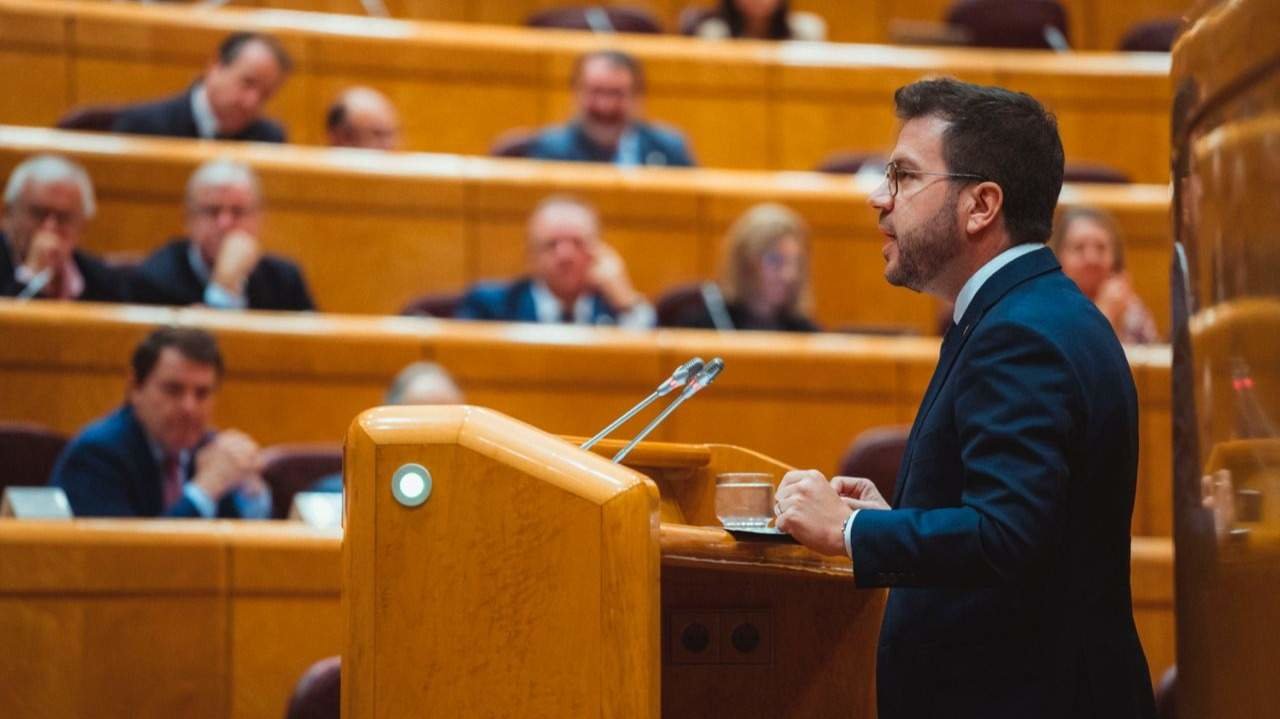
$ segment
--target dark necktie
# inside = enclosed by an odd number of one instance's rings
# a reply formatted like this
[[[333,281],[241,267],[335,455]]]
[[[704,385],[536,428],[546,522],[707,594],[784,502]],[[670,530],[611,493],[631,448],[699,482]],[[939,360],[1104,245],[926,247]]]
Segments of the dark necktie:
[[[181,499],[183,489],[182,485],[181,466],[178,455],[171,453],[166,453],[162,468],[162,486],[163,510],[167,511]]]

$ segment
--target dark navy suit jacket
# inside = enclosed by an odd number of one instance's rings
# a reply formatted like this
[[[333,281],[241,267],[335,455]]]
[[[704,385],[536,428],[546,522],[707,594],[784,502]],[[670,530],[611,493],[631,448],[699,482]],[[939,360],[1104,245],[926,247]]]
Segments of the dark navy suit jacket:
[[[478,283],[467,291],[454,315],[458,319],[468,319],[521,322],[537,322],[538,320],[532,289],[533,281],[529,278],[523,278],[510,283]],[[598,294],[592,297],[591,324],[613,324],[617,317],[617,312]]]
[[[877,669],[880,719],[929,718],[1154,717],[1149,673],[1133,621],[1130,590],[1130,522],[1136,482],[1138,415],[1136,393],[1125,354],[1107,320],[1061,271],[1052,253],[1045,248],[1018,258],[990,277],[942,344],[940,360],[917,415],[899,473],[893,511],[861,511],[852,525],[851,546],[857,584],[862,587],[892,587],[881,629]]]
[[[90,425],[65,448],[58,459],[50,479],[50,485],[61,487],[65,491],[75,516],[150,517],[160,516],[181,517],[201,517],[199,512],[185,495],[167,512],[162,511],[162,482],[161,471],[142,427],[130,406],[126,405],[106,417]],[[218,504],[218,517],[239,518],[234,500],[234,493],[228,493]]]
[[[84,290],[78,300],[97,302],[126,302],[129,283],[128,275],[123,271],[111,267],[89,254],[76,249],[73,253],[73,260],[84,281]],[[0,296],[16,296],[25,288],[25,284],[17,281],[15,275],[18,261],[14,257],[7,237],[0,232]]]
[[[615,151],[598,148],[587,136],[579,123],[574,122],[545,129],[533,141],[528,151],[528,157],[538,159],[568,161],[610,163],[614,161]],[[631,128],[636,137],[640,164],[647,165],[691,167],[695,164],[683,138],[674,131],[646,123],[635,123]]]
[[[191,96],[194,86],[180,94],[153,102],[129,106],[120,110],[111,128],[113,132],[161,136],[199,138],[199,134],[191,106]],[[286,142],[286,134],[282,127],[273,121],[260,118],[235,135],[219,136],[219,139],[280,143]]]
[[[190,241],[184,238],[170,242],[148,257],[134,274],[131,296],[134,302],[146,304],[189,305],[203,302],[207,283],[200,278],[192,267],[189,256]],[[264,254],[250,274],[245,286],[245,294],[249,309],[306,311],[315,309],[306,284],[298,267],[286,259]]]

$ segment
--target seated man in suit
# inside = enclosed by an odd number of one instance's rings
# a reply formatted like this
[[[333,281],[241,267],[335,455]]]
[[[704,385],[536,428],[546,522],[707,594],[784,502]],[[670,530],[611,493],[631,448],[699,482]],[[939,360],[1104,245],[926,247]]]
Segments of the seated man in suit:
[[[186,192],[186,226],[188,237],[173,240],[148,257],[135,274],[132,293],[133,301],[149,304],[187,305],[202,303],[211,307],[231,309],[313,310],[314,306],[305,281],[298,267],[288,260],[262,253],[258,238],[261,215],[261,193],[258,178],[247,165],[220,158],[201,165],[190,178]]]
[[[538,159],[611,163],[624,166],[647,165],[692,166],[694,162],[682,136],[673,130],[641,121],[639,115],[644,86],[643,68],[635,58],[625,53],[608,50],[591,52],[578,59],[573,76],[573,86],[577,108],[576,118],[567,124],[546,129],[533,140],[528,152],[529,157]]]
[[[188,89],[170,98],[124,108],[120,111],[111,129],[115,132],[176,137],[237,140],[282,143],[286,139],[284,130],[276,123],[262,117],[263,108],[283,83],[292,68],[292,61],[279,42],[270,36],[239,31],[227,37],[220,45],[216,56],[199,79]]]
[[[656,318],[653,308],[631,284],[619,254],[600,239],[599,219],[593,208],[578,199],[554,195],[542,201],[531,216],[527,231],[527,255],[530,274],[512,283],[480,283],[468,291],[455,314],[456,318],[547,323],[612,324],[629,328],[646,328],[654,326]]]
[[[132,374],[124,406],[86,428],[61,453],[49,482],[64,489],[76,516],[265,518],[271,513],[270,491],[260,476],[259,448],[248,436],[235,430],[213,431],[208,424],[223,371],[222,358],[213,336],[194,328],[163,327],[154,331],[137,346],[132,358]]]
[[[62,157],[51,155],[40,155],[24,160],[11,174],[4,190],[4,215],[0,233],[0,296],[35,297],[106,302],[126,300],[127,283],[124,274],[77,248],[85,223],[95,214],[95,197],[89,177],[82,167]]]
[[[329,145],[335,147],[346,147],[387,150],[391,151],[400,149],[400,122],[395,107],[383,94],[369,87],[356,86],[344,90],[329,108],[326,118],[326,126]]]

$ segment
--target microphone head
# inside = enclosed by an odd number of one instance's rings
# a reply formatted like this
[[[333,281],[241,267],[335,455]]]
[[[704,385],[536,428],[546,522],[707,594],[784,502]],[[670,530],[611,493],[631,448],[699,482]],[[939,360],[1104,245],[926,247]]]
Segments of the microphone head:
[[[669,378],[660,385],[656,392],[657,396],[664,396],[674,390],[684,386],[704,368],[704,361],[699,357],[694,357],[675,369]]]
[[[724,362],[721,358],[716,357],[706,364],[700,372],[689,382],[684,391],[684,394],[691,395],[703,389],[714,381],[724,368]]]

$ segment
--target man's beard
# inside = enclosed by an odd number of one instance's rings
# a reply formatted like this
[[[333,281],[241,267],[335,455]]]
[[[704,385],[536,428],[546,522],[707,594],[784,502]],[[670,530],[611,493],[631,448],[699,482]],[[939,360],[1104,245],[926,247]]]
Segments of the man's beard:
[[[917,228],[896,236],[897,264],[886,269],[886,279],[891,284],[922,292],[933,282],[942,271],[960,252],[958,237],[958,222],[955,216],[955,199],[958,193],[950,192],[947,199],[934,215]]]

